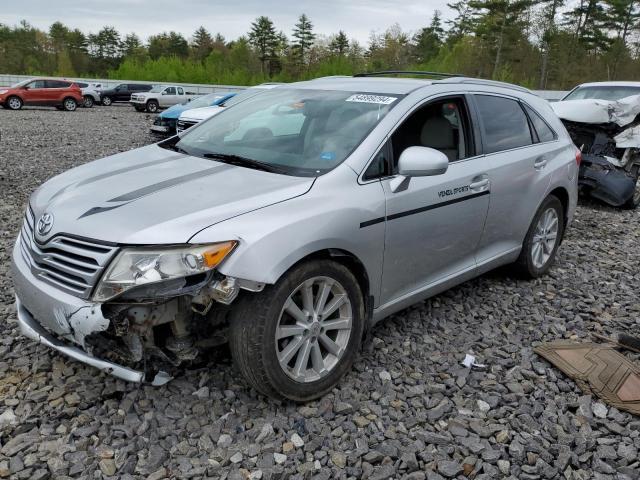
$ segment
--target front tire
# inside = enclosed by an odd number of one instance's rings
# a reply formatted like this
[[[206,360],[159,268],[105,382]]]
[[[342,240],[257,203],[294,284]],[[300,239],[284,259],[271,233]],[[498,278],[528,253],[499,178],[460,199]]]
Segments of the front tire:
[[[77,109],[78,103],[72,98],[68,97],[63,100],[62,106],[65,111],[74,111]]]
[[[112,100],[111,97],[107,96],[103,96],[101,100],[102,105],[106,106],[110,106],[112,104]]]
[[[261,393],[276,399],[287,399],[304,402],[320,397],[332,389],[351,367],[357,355],[362,338],[365,320],[365,310],[362,292],[353,274],[343,265],[327,260],[318,260],[296,266],[274,285],[266,287],[261,293],[247,293],[232,310],[230,321],[230,347],[234,363],[251,386]]]
[[[159,105],[157,101],[151,100],[146,103],[146,111],[150,113],[155,113],[158,111],[159,107]]]
[[[87,95],[83,97],[83,107],[86,108],[92,108],[94,105],[94,100],[92,96],[88,95]]]
[[[23,102],[21,98],[16,96],[10,96],[6,101],[6,107],[12,110],[19,110],[23,107]]]
[[[520,255],[515,264],[516,269],[523,277],[533,279],[544,275],[550,268],[553,263],[564,232],[565,221],[563,206],[559,199],[553,195],[549,195],[544,201],[536,213],[526,235]]]

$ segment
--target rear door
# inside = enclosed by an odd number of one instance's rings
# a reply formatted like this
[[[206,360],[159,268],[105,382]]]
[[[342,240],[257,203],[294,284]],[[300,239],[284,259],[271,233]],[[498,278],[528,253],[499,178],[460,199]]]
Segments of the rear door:
[[[545,134],[545,141],[541,143],[532,127],[524,106],[517,98],[487,93],[473,95],[482,131],[483,145],[491,186],[491,201],[485,229],[478,251],[478,265],[490,264],[492,260],[505,254],[517,254],[535,213],[543,199],[550,182],[550,170],[547,166],[558,143],[555,134],[549,129]]]
[[[45,91],[46,103],[50,105],[58,105],[62,103],[63,98],[68,92],[68,90],[71,84],[69,82],[57,80],[46,80],[46,87]]]
[[[483,230],[489,204],[490,186],[485,159],[477,155],[476,132],[470,117],[467,99],[464,95],[453,95],[432,100],[414,110],[392,134],[390,145],[393,164],[391,173],[395,173],[400,155],[409,146],[425,146],[439,150],[449,157],[448,170],[442,175],[410,178],[405,190],[394,190],[393,183],[398,178],[388,177],[382,180],[387,205],[385,246],[381,298],[382,304],[391,303],[445,284],[447,280],[474,276],[475,268],[475,255]]]

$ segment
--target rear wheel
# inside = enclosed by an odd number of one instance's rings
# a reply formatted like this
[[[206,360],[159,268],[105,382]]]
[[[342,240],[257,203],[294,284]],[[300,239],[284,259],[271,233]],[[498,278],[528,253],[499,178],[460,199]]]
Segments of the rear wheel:
[[[515,265],[519,273],[528,278],[538,278],[547,272],[553,263],[561,239],[564,232],[564,211],[561,201],[556,197],[550,194],[539,208],[531,224],[524,241],[521,253]]]
[[[107,96],[103,96],[101,100],[102,105],[106,106],[110,106],[112,104],[112,100],[111,97]]]
[[[158,111],[159,106],[158,102],[154,100],[151,100],[146,103],[146,110],[151,113],[154,113]]]
[[[363,295],[353,274],[344,266],[328,260],[318,260],[297,266],[274,285],[259,293],[246,294],[231,311],[230,326],[230,346],[234,362],[251,386],[272,398],[285,398],[296,401],[307,401],[321,396],[330,391],[350,368],[358,352],[362,337],[365,319]]]
[[[88,108],[92,108],[94,104],[94,100],[92,96],[88,95],[85,95],[83,98],[83,107]]]
[[[6,104],[9,109],[14,110],[18,110],[22,108],[23,104],[23,103],[22,99],[16,96],[11,96],[6,100]]]
[[[72,98],[68,97],[63,100],[62,106],[64,110],[69,111],[75,111],[78,105],[76,101]]]

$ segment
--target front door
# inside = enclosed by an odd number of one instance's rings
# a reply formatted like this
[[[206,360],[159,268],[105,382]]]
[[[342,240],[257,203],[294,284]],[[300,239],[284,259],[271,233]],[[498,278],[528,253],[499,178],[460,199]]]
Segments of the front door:
[[[24,103],[34,105],[42,105],[47,103],[47,94],[46,89],[45,80],[35,80],[27,84],[25,91],[23,95]]]
[[[385,247],[381,299],[383,305],[405,298],[462,275],[471,276],[475,269],[475,252],[482,234],[489,204],[490,184],[487,174],[488,168],[483,157],[476,156],[476,148],[466,101],[462,95],[429,102],[412,113],[394,133],[391,139],[392,155],[395,167],[403,150],[411,146],[427,146],[441,151],[449,157],[449,169],[442,175],[410,178],[406,189],[393,191],[394,177],[382,181],[387,202]]]

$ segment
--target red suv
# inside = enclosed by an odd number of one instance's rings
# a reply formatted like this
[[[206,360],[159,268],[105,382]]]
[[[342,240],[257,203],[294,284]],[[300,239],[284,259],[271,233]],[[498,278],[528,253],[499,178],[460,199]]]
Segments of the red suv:
[[[0,104],[5,108],[13,110],[17,110],[21,109],[23,105],[41,105],[54,106],[61,110],[73,111],[84,102],[81,90],[78,85],[71,81],[52,79],[29,79],[7,88],[0,88]]]

